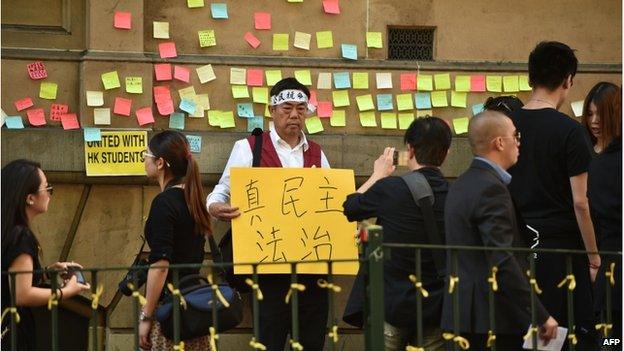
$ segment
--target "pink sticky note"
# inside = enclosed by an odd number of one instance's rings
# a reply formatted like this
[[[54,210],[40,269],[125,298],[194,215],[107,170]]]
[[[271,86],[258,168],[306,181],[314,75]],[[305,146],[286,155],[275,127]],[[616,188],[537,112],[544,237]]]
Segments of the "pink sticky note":
[[[247,69],[247,85],[252,86],[263,86],[264,74],[263,70],[261,69]]]
[[[72,114],[65,114],[61,115],[61,121],[63,128],[63,129],[67,130],[76,129],[80,129],[80,125],[78,121],[77,115],[74,113],[70,113]]]
[[[323,6],[325,13],[332,14],[340,14],[339,0],[323,0]]]
[[[61,116],[64,114],[68,113],[68,105],[61,104],[57,104],[53,103],[50,108],[50,120],[55,121],[61,121]]]
[[[164,64],[155,64],[154,67],[156,79],[158,81],[172,80],[171,65],[171,64],[166,63]]]
[[[309,103],[314,106],[318,106],[317,95],[317,94],[316,90],[310,90],[310,96]]]
[[[175,65],[174,68],[174,78],[181,81],[188,83],[190,79],[190,71],[189,69],[182,66]]]
[[[159,43],[159,53],[161,58],[173,58],[177,57],[177,55],[176,46],[174,42],[167,42],[163,43]]]
[[[416,74],[407,73],[403,73],[401,74],[400,75],[400,83],[401,91],[416,90]]]
[[[169,99],[167,100],[162,100],[161,102],[157,102],[157,109],[159,114],[165,116],[165,115],[169,115],[175,112],[175,108],[174,105],[173,100]]]
[[[327,118],[332,116],[333,112],[333,107],[332,102],[328,101],[319,101],[318,104],[317,112],[317,116],[321,118]]]
[[[43,62],[41,61],[37,61],[27,65],[28,73],[30,78],[34,80],[43,79],[47,77],[47,71]]]
[[[145,107],[137,110],[135,111],[138,123],[141,126],[152,123],[154,123],[154,118],[153,116],[151,107]]]
[[[122,98],[120,97],[116,97],[115,100],[113,112],[116,114],[127,116],[130,116],[131,111],[132,101],[131,99]]]
[[[165,86],[154,86],[153,89],[154,100],[158,105],[158,103],[166,101],[171,100],[171,96],[170,92],[169,87]]]
[[[474,75],[476,76],[471,76],[471,84],[470,91],[475,92],[485,92],[486,90],[486,81],[485,76],[481,75]]]
[[[44,111],[41,107],[37,109],[27,110],[27,115],[30,125],[35,126],[41,126],[46,124]]]
[[[117,11],[114,15],[114,27],[120,29],[131,29],[131,23],[132,15],[130,12],[126,12]]]
[[[32,100],[30,97],[26,97],[26,98],[21,99],[14,102],[15,108],[16,106],[17,111],[21,111],[28,108],[33,106],[34,105]]]
[[[250,32],[247,32],[244,36],[244,38],[248,43],[251,46],[255,49],[260,45],[261,41]]]
[[[262,30],[267,30],[271,29],[271,15],[270,13],[262,12],[257,12],[254,14],[255,24],[255,29]]]

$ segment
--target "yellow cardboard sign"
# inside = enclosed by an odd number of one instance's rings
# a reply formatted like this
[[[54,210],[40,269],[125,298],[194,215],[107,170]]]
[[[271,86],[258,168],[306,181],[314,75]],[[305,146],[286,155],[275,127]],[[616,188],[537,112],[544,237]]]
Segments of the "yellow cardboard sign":
[[[85,167],[87,176],[127,176],[146,175],[142,155],[142,151],[147,149],[147,131],[101,131],[101,140],[96,142],[85,142],[84,146],[85,154]]]
[[[241,215],[232,221],[233,247],[233,263],[271,263],[258,266],[258,273],[291,273],[291,264],[279,264],[279,262],[310,261],[325,261],[314,263],[299,263],[296,268],[298,273],[309,274],[318,274],[327,273],[327,260],[357,260],[357,246],[354,237],[356,230],[356,222],[348,222],[342,211],[342,205],[348,194],[355,192],[354,175],[353,170],[310,168],[231,168],[231,204],[240,208]],[[332,273],[353,275],[357,273],[358,261],[352,262],[337,262],[332,265]],[[236,274],[245,274],[252,273],[252,267],[247,264],[233,267]]]

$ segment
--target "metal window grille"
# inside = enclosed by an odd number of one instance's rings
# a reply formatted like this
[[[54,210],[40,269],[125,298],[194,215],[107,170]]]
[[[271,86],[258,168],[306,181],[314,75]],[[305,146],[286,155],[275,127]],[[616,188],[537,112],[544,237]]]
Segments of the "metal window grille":
[[[426,28],[420,27],[388,27],[388,59],[395,60],[408,60],[433,61],[433,45],[435,28],[430,27]]]

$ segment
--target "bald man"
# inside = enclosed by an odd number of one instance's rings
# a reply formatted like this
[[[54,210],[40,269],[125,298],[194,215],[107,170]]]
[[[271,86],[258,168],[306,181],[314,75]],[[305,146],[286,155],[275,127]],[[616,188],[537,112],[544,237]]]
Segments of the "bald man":
[[[460,176],[452,185],[447,196],[445,212],[446,244],[453,245],[497,247],[512,247],[521,241],[511,198],[506,186],[512,179],[506,170],[517,162],[519,152],[520,136],[511,120],[502,113],[495,111],[485,111],[473,117],[470,122],[468,135],[470,146],[475,157],[469,169]],[[526,260],[515,256],[508,252],[459,251],[458,255],[459,281],[453,292],[459,295],[459,326],[453,325],[453,296],[447,292],[444,299],[442,321],[442,328],[452,332],[458,331],[471,343],[471,349],[485,350],[490,327],[488,294],[490,287],[488,281],[493,267],[497,267],[497,277],[498,289],[495,295],[496,346],[498,350],[522,350],[523,336],[531,323],[530,286],[525,272],[527,264]],[[538,301],[536,310],[540,339],[549,340],[556,336],[558,324]],[[448,256],[448,268],[452,266]]]

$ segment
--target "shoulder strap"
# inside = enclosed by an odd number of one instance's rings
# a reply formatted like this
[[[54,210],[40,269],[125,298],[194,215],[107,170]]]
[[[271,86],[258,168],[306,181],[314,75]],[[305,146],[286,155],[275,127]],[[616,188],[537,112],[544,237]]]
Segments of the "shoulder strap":
[[[443,241],[440,237],[435,219],[432,205],[435,199],[431,188],[425,177],[419,172],[413,171],[405,174],[401,177],[405,182],[408,187],[417,206],[421,209],[423,216],[425,228],[429,243],[433,245],[443,245]],[[445,252],[442,250],[431,250],[431,252],[438,275],[443,277],[446,273],[445,266]]]
[[[255,141],[253,151],[252,150],[253,156],[253,160],[252,167],[259,167],[261,163],[261,159],[263,142],[263,138],[262,136],[263,132],[261,128],[255,128],[252,132],[252,137],[253,135],[255,137]]]

